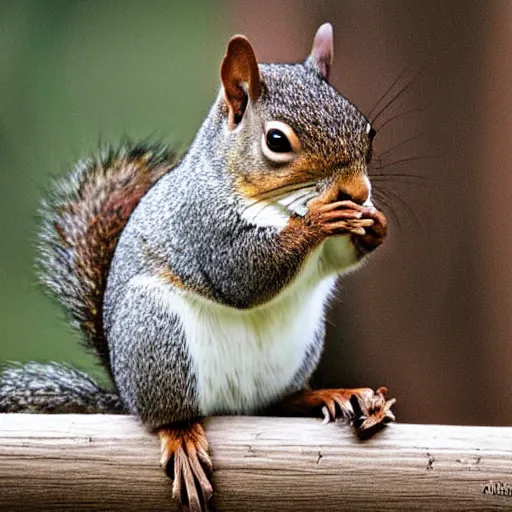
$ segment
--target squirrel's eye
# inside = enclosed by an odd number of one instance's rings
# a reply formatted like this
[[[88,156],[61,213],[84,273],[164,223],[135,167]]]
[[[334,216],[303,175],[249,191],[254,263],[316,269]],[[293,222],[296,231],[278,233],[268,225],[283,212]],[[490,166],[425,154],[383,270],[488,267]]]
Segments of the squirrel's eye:
[[[292,151],[291,144],[286,136],[281,130],[277,129],[270,129],[267,133],[266,138],[266,142],[269,149],[274,152],[279,153],[284,153]]]
[[[300,150],[301,146],[299,139],[292,128],[287,124],[281,121],[268,121],[265,125],[261,141],[261,148],[264,156],[269,160],[277,164],[282,164],[290,162],[296,157]]]

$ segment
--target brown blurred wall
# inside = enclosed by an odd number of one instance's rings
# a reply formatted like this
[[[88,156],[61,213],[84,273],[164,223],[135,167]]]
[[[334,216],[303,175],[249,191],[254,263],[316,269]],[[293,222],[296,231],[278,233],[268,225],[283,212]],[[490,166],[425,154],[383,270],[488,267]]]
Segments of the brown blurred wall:
[[[487,370],[487,381],[488,391],[486,399],[495,415],[507,424],[512,423],[512,392],[509,387],[512,377],[512,344],[511,339],[512,323],[512,228],[510,220],[512,179],[512,1],[503,0],[494,2],[491,28],[486,46],[485,59],[482,71],[484,86],[479,104],[481,112],[481,139],[478,163],[481,180],[479,190],[475,197],[480,209],[481,257],[479,269],[483,284],[481,302],[485,325],[485,344],[482,364]]]
[[[383,155],[379,171],[377,157],[372,172],[386,174],[387,178],[374,180],[374,187],[387,190],[392,206],[386,208],[392,223],[388,241],[363,270],[341,280],[339,299],[331,310],[327,349],[315,380],[317,385],[342,386],[387,385],[399,401],[397,411],[402,422],[512,425],[512,393],[507,386],[512,377],[512,348],[509,342],[512,313],[512,227],[508,227],[508,193],[512,189],[511,156],[512,116],[512,2],[506,1],[365,2],[349,0],[258,2],[258,8],[249,0],[230,2],[238,24],[232,31],[244,33],[252,40],[260,60],[294,61],[306,56],[316,27],[329,20],[335,27],[335,60],[331,82],[367,115],[390,84],[406,70],[394,90],[411,80],[424,68],[423,72],[375,123],[377,127],[390,120],[377,135],[375,153]],[[390,152],[385,152],[415,135],[419,136]],[[390,121],[394,115],[415,111]],[[398,163],[410,157],[421,159]]]

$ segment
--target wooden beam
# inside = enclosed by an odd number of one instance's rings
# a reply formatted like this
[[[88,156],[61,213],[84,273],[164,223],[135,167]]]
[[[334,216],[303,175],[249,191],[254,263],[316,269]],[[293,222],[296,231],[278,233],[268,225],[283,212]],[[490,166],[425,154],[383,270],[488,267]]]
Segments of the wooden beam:
[[[359,441],[348,427],[340,424],[321,425],[320,420],[258,417],[217,417],[205,421],[214,463],[215,511],[248,511],[475,510],[512,510],[512,427],[470,427],[392,424],[367,441]],[[176,510],[171,501],[170,483],[159,466],[159,448],[157,440],[145,432],[131,417],[99,415],[48,415],[0,414],[0,510]]]

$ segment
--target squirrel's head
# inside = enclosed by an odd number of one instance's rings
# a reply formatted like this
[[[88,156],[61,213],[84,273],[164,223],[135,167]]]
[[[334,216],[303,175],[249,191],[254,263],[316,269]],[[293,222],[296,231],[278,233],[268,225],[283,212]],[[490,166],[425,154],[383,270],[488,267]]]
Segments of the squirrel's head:
[[[371,157],[372,138],[375,132],[368,121],[357,108],[328,83],[333,56],[333,32],[330,24],[324,24],[317,31],[310,54],[302,64],[258,64],[253,48],[245,36],[235,36],[230,40],[221,66],[223,141],[229,171],[233,174],[237,188],[243,196],[254,199],[278,195],[284,192],[313,185],[326,202],[350,198],[359,203],[368,201],[370,193],[367,166]]]

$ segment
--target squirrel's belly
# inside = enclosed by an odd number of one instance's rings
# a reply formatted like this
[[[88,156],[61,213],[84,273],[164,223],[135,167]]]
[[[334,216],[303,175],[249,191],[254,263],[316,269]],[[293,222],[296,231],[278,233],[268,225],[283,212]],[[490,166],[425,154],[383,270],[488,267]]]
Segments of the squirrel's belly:
[[[219,305],[200,303],[180,296],[180,315],[196,376],[198,405],[201,414],[228,413],[250,413],[281,397],[286,392],[300,368],[311,344],[322,342],[314,337],[324,319],[324,308],[326,300],[334,284],[334,277],[322,281],[313,288],[299,290],[280,301],[273,302],[270,307],[251,310],[236,310]]]

